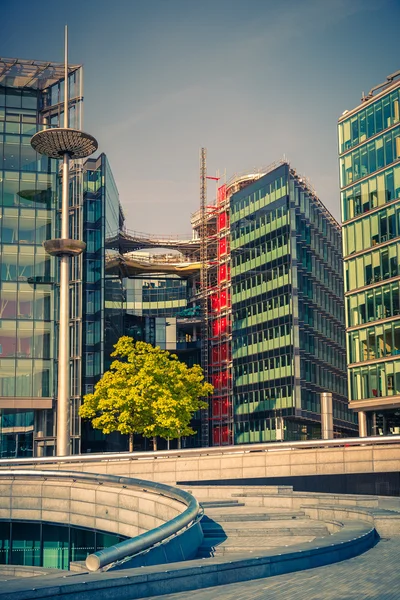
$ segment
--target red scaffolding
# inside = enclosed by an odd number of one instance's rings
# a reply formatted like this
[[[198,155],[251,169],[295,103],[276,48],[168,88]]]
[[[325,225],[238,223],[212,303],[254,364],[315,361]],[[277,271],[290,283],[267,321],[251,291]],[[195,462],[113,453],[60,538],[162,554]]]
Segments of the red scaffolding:
[[[231,292],[230,257],[229,202],[226,184],[218,187],[216,205],[216,239],[214,260],[209,262],[209,269],[215,273],[209,279],[209,310],[208,314],[209,324],[209,370],[211,383],[214,387],[210,417],[212,445],[227,445],[233,443],[232,377],[232,366],[231,343],[232,338],[231,323]]]

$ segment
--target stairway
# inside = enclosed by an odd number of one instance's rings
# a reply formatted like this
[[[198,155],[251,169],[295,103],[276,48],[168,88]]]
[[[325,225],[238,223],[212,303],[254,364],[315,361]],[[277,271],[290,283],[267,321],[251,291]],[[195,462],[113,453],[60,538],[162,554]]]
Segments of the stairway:
[[[306,516],[304,512],[290,510],[252,506],[246,506],[245,502],[234,499],[222,499],[202,502],[205,513],[201,523],[204,535],[204,539],[197,556],[199,558],[228,555],[243,555],[254,556],[265,551],[273,549],[311,541],[317,537],[324,537],[330,535],[325,523],[313,520]]]

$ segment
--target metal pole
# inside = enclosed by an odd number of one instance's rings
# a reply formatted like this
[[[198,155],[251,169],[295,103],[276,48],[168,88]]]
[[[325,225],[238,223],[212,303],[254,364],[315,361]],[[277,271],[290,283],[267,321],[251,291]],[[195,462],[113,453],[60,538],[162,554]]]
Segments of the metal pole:
[[[321,394],[320,398],[321,402],[321,439],[329,439],[333,438],[334,433],[333,428],[333,406],[332,393],[326,392]]]
[[[68,78],[68,27],[69,26],[65,25],[65,45],[64,68],[64,128],[68,128],[68,97],[69,93]]]
[[[70,370],[69,299],[69,264],[70,260],[68,255],[61,255],[60,260],[60,299],[59,332],[58,371],[57,430],[57,456],[65,456],[71,454],[70,445],[70,392],[69,388]],[[62,197],[61,220],[61,239],[69,239],[69,154],[64,152],[62,170]],[[65,71],[64,94],[64,127],[68,129],[68,33],[67,26],[65,26]]]
[[[360,411],[358,412],[359,432],[359,437],[367,437],[367,423],[366,412],[364,411]]]
[[[52,256],[60,257],[60,305],[59,328],[58,371],[57,409],[57,456],[65,456],[71,454],[70,439],[70,359],[70,330],[69,291],[70,283],[69,278],[70,256],[79,257],[87,245],[81,241],[73,238],[69,240],[69,159],[79,160],[91,155],[98,147],[97,141],[91,136],[79,130],[69,127],[69,107],[68,30],[66,25],[65,30],[64,100],[64,127],[48,128],[38,132],[31,138],[31,145],[36,151],[53,159],[63,158],[62,171],[61,233],[61,238],[44,241],[45,251]]]

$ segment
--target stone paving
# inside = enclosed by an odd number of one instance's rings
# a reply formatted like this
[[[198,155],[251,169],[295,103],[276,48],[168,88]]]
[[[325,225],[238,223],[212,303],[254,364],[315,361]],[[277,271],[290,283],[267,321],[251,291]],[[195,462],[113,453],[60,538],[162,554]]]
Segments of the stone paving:
[[[346,561],[323,567],[267,578],[185,592],[152,597],[147,600],[216,600],[284,600],[400,600],[400,538],[396,538],[388,540],[382,540],[373,548],[364,554]]]

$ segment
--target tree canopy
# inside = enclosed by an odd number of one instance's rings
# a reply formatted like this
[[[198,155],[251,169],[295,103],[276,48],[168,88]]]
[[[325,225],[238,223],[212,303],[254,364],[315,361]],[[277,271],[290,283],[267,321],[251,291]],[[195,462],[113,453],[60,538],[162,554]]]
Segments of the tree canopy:
[[[130,337],[124,336],[119,339],[111,356],[116,357],[109,369],[95,386],[94,392],[85,396],[79,412],[82,418],[91,420],[92,426],[106,434],[116,431],[130,436],[130,450],[133,450],[133,434],[137,433],[152,439],[156,450],[156,438],[174,439],[196,433],[190,425],[194,412],[207,407],[207,403],[199,399],[212,393],[214,387],[204,381],[203,371],[199,365],[189,367],[178,359],[176,355],[144,342],[136,342]]]

